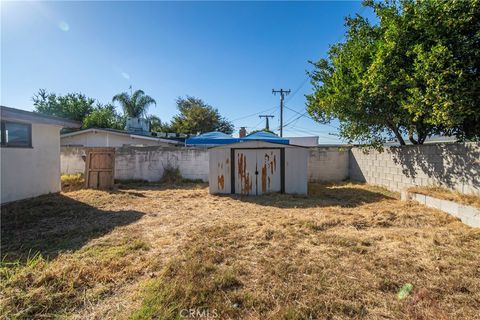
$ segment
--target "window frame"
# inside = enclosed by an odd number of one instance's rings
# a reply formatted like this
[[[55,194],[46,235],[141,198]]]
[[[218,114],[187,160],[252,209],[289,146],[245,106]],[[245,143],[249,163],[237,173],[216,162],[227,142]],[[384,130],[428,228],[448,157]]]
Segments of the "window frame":
[[[1,120],[1,141],[0,146],[3,148],[33,148],[32,141],[32,124],[23,122],[5,120]],[[27,144],[23,144],[7,143],[6,140],[6,125],[7,123],[18,124],[27,126],[27,134],[28,142]]]

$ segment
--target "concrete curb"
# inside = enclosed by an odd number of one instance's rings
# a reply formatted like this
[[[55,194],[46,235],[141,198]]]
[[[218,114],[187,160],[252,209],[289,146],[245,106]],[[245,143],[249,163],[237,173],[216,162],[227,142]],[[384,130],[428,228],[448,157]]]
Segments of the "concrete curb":
[[[412,200],[418,202],[427,206],[428,207],[438,209],[443,211],[460,219],[463,223],[472,227],[480,227],[480,209],[470,206],[457,203],[452,201],[440,199],[425,195],[404,190],[401,194],[401,199],[404,201]]]

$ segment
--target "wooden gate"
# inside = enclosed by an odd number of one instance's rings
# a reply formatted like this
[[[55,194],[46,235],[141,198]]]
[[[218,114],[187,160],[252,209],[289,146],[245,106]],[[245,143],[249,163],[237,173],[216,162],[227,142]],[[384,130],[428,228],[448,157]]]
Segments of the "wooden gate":
[[[115,153],[115,148],[86,148],[85,175],[85,184],[86,188],[103,189],[111,189],[114,184],[114,175]]]

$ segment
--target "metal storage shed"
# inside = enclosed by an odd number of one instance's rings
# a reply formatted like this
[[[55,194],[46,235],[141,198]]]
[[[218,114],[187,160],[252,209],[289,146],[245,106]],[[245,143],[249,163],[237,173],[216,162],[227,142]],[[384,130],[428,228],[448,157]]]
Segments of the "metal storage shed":
[[[260,195],[264,193],[276,192],[294,194],[307,194],[307,163],[308,149],[298,146],[260,141],[249,141],[219,146],[209,149],[209,191],[213,194],[231,194]]]

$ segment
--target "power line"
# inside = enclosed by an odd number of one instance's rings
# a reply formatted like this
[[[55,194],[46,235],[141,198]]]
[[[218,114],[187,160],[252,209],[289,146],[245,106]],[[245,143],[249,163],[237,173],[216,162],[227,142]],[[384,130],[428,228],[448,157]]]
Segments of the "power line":
[[[298,111],[293,109],[286,106],[283,106],[286,108],[300,115],[301,118],[302,116],[307,118],[313,121],[317,122],[317,120],[316,120],[310,116],[307,115],[307,112],[306,112],[303,114],[299,112]],[[339,130],[340,129],[330,124],[325,123],[322,125],[326,125],[331,127],[337,130]]]
[[[302,80],[302,81],[297,88],[293,91],[292,95],[289,96],[286,100],[286,102],[290,101],[300,90],[306,83],[309,79],[308,75],[306,78]]]
[[[256,116],[262,113],[265,113],[269,111],[277,108],[278,107],[274,107],[264,110],[251,114],[244,116],[231,120],[232,122],[251,117]]]

